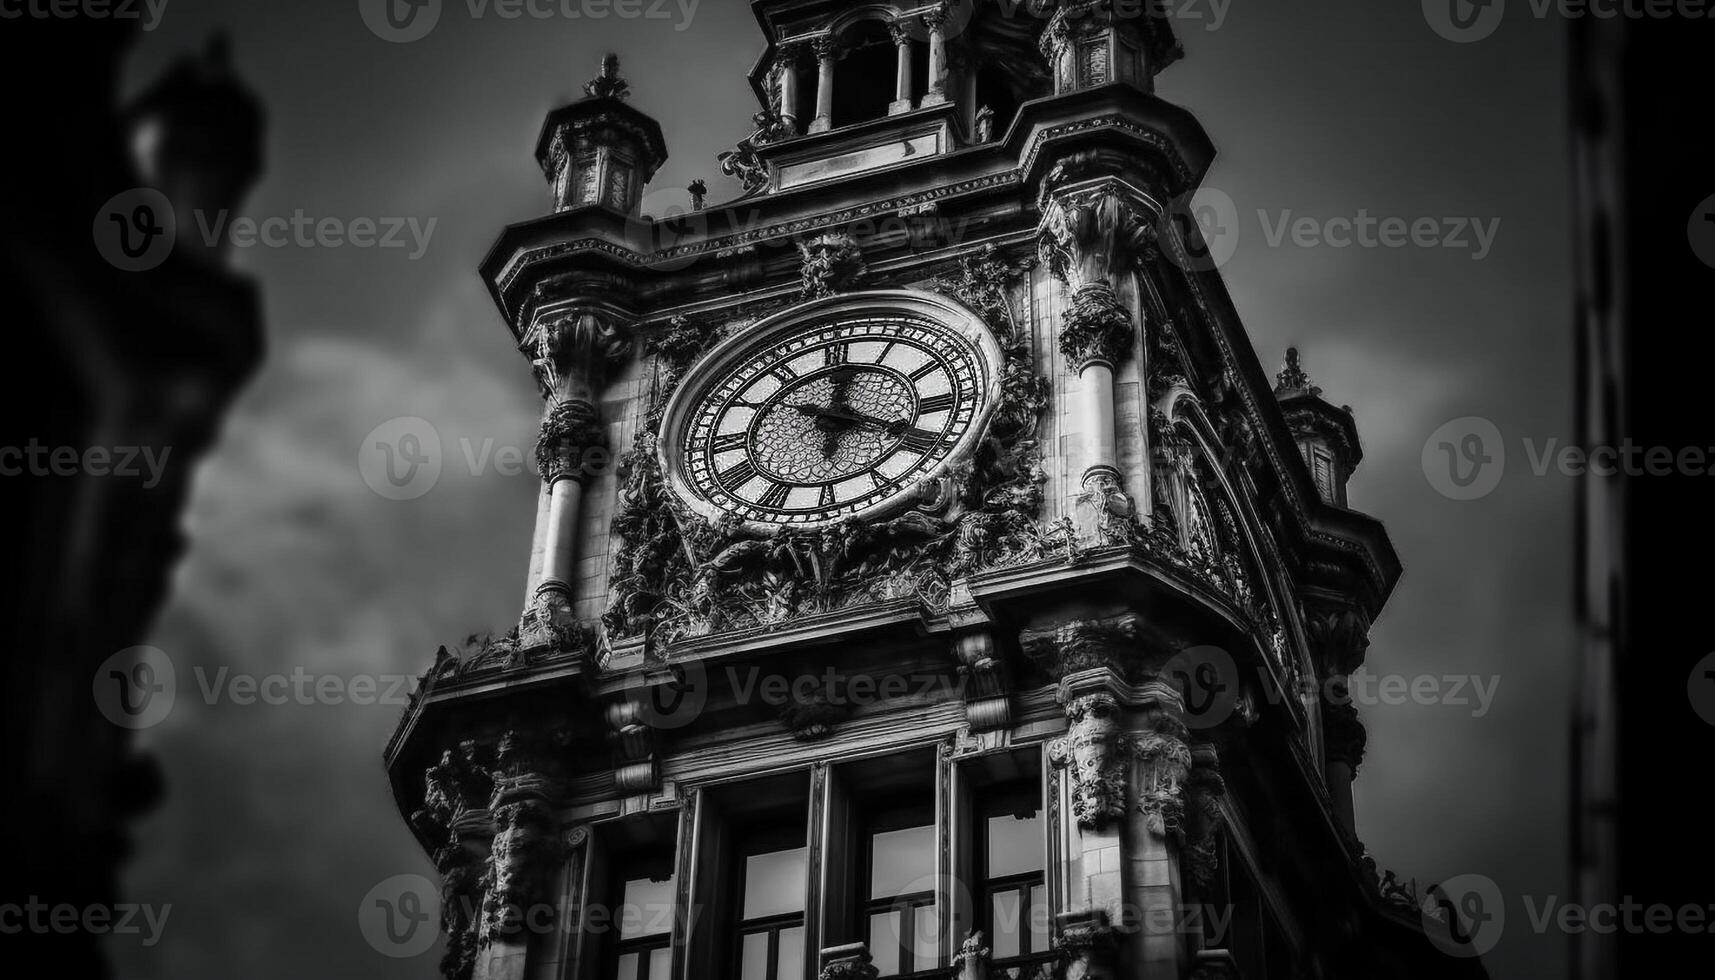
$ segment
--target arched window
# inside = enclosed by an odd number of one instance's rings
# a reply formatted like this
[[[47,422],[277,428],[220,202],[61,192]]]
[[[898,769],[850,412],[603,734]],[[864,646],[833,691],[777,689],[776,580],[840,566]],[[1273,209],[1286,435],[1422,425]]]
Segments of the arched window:
[[[835,69],[835,83],[833,87],[832,126],[839,127],[885,116],[895,97],[897,54],[887,23],[879,19],[864,19],[853,24],[842,32],[839,39],[845,53]]]

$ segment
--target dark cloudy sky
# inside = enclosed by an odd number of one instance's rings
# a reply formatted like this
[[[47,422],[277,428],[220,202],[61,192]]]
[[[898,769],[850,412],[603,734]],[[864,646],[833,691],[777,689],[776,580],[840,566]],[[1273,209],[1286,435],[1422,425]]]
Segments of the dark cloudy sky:
[[[194,546],[155,638],[179,668],[182,694],[171,718],[145,736],[169,772],[171,796],[139,829],[141,851],[126,884],[135,899],[174,904],[164,940],[151,950],[115,943],[123,976],[149,980],[432,977],[435,956],[390,961],[369,950],[357,929],[357,905],[373,884],[400,872],[428,872],[389,796],[379,759],[398,707],[207,705],[185,693],[197,664],[239,672],[416,673],[441,642],[511,622],[519,610],[535,491],[532,479],[450,464],[433,492],[411,502],[384,501],[360,481],[355,458],[364,433],[393,416],[420,415],[436,425],[448,454],[532,443],[538,403],[528,374],[473,269],[503,225],[544,212],[548,193],[530,154],[543,112],[576,92],[608,48],[622,53],[635,104],[661,121],[671,152],[650,202],[677,205],[690,178],[707,178],[716,199],[733,191],[713,156],[745,132],[753,101],[743,76],[761,47],[746,3],[703,0],[685,21],[472,18],[464,0],[449,0],[432,34],[411,44],[385,43],[363,26],[356,0],[169,0],[160,28],[140,38],[127,76],[133,89],[218,26],[231,29],[238,68],[268,106],[267,173],[245,207],[248,215],[435,220],[427,250],[253,247],[236,257],[264,286],[270,354],[201,475],[188,523]],[[1415,2],[1233,0],[1216,30],[1210,0],[1193,0],[1178,25],[1188,57],[1159,78],[1160,95],[1197,112],[1221,152],[1207,181],[1236,202],[1241,238],[1223,271],[1263,363],[1273,370],[1293,342],[1332,401],[1353,405],[1367,451],[1351,500],[1387,523],[1407,570],[1372,639],[1375,673],[1499,678],[1489,714],[1450,704],[1364,707],[1371,747],[1358,784],[1359,833],[1384,866],[1430,881],[1470,872],[1491,876],[1508,896],[1509,928],[1489,962],[1496,977],[1560,976],[1565,939],[1531,934],[1520,903],[1564,894],[1566,731],[1573,648],[1569,624],[1570,483],[1528,473],[1521,441],[1570,437],[1570,296],[1561,24],[1518,12],[1489,39],[1460,46],[1435,35]],[[1374,217],[1499,220],[1493,249],[1271,245],[1266,227],[1289,217],[1356,217],[1361,209]],[[1470,414],[1494,421],[1515,459],[1497,490],[1479,501],[1453,502],[1434,491],[1419,464],[1425,438],[1446,420]]]

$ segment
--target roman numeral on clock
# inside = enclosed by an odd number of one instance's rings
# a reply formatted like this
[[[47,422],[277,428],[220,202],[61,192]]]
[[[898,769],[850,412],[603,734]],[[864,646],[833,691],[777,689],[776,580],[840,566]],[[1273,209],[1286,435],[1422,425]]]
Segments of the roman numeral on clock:
[[[918,411],[920,415],[950,410],[954,406],[956,399],[953,393],[948,392],[921,398],[918,404]]]
[[[782,385],[789,384],[796,380],[798,376],[791,367],[784,364],[778,364],[769,371]]]
[[[849,345],[843,342],[831,344],[824,348],[824,354],[825,364],[830,366],[843,364],[847,363],[849,355]]]
[[[833,505],[836,501],[833,484],[824,484],[821,489],[818,501],[818,507],[828,507]]]
[[[719,454],[730,451],[745,448],[748,433],[742,431],[715,436],[710,442],[710,451],[714,454]]]
[[[731,492],[742,486],[758,475],[756,467],[750,459],[745,458],[717,474],[717,481],[723,489]]]
[[[759,506],[776,509],[782,507],[785,503],[791,488],[789,484],[771,483],[768,489],[758,501]]]
[[[916,453],[923,454],[927,453],[935,446],[939,439],[939,433],[914,427],[907,430],[902,437],[901,443],[903,447]]]

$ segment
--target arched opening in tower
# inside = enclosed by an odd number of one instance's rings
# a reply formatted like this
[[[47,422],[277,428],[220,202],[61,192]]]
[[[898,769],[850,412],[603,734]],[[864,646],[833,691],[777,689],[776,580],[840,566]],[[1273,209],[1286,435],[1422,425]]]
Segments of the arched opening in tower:
[[[833,90],[832,124],[837,127],[885,116],[894,97],[897,62],[897,53],[885,23],[879,20],[866,20],[855,24],[844,33],[841,40],[848,50],[836,68]]]

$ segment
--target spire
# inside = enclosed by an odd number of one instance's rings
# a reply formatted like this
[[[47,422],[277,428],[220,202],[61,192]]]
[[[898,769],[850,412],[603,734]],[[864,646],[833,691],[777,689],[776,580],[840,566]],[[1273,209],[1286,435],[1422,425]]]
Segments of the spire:
[[[1320,396],[1322,389],[1312,384],[1302,366],[1298,349],[1294,347],[1288,347],[1283,368],[1277,375],[1277,382],[1274,392],[1277,397],[1286,397],[1304,394],[1314,397]]]
[[[583,90],[590,98],[610,98],[623,99],[629,96],[629,84],[619,75],[619,59],[616,53],[609,52],[604,56],[599,73],[583,86]]]

